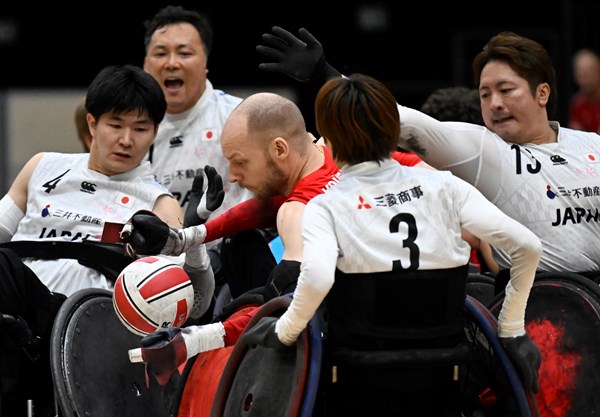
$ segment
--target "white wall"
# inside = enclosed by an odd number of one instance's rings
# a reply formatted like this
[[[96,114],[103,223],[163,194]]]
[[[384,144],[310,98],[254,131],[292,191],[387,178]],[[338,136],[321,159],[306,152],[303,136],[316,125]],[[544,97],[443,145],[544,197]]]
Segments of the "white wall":
[[[77,136],[74,120],[74,111],[78,101],[85,96],[85,90],[9,90],[5,97],[5,129],[6,135],[4,147],[6,155],[2,155],[1,162],[6,164],[6,176],[0,184],[5,187],[5,193],[23,165],[36,153],[42,151],[54,151],[71,153],[83,151],[83,147]]]

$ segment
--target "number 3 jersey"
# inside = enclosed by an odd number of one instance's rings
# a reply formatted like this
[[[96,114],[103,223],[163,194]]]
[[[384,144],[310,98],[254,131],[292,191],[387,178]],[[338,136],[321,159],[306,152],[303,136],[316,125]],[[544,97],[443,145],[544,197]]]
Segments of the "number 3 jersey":
[[[158,197],[165,194],[170,195],[169,191],[156,180],[150,169],[150,164],[146,162],[129,172],[108,177],[96,171],[88,169],[89,154],[76,154],[46,153],[40,160],[32,174],[28,184],[27,210],[11,241],[36,240],[47,240],[80,242],[85,240],[100,241],[105,221],[126,223],[135,212],[142,209],[151,210]],[[79,289],[91,287],[112,288],[111,284],[97,271],[81,265],[75,260],[69,259],[47,260],[26,259],[25,262],[50,290],[68,295]]]
[[[512,256],[511,281],[507,287],[507,295],[499,320],[499,330],[508,334],[522,332],[525,307],[541,251],[541,243],[531,231],[506,215],[491,203],[475,188],[447,171],[439,171],[415,167],[405,167],[388,158],[381,162],[367,162],[341,167],[341,179],[336,186],[310,200],[305,208],[302,224],[304,255],[299,279],[292,303],[277,324],[276,330],[284,342],[294,340],[310,319],[334,283],[336,269],[348,274],[359,273],[371,274],[375,280],[383,273],[394,271],[400,276],[402,270],[428,270],[454,268],[469,263],[470,247],[461,237],[462,228],[506,251]]]
[[[407,269],[416,270],[426,270],[457,267],[469,263],[470,247],[461,237],[461,227],[492,243],[496,243],[514,253],[518,248],[518,241],[506,238],[523,232],[523,236],[533,234],[523,226],[511,219],[494,206],[475,188],[446,171],[401,166],[390,158],[380,164],[376,162],[366,162],[351,166],[342,167],[341,181],[324,194],[316,196],[307,204],[303,220],[303,236],[305,240],[305,260],[313,259],[308,252],[314,248],[323,255],[323,262],[332,263],[344,273],[368,273]]]

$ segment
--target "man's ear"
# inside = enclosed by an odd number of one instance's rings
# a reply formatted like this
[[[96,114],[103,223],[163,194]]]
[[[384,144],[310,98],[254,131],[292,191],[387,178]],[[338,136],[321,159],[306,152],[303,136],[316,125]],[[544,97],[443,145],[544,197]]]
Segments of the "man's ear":
[[[95,137],[95,133],[97,125],[96,119],[94,117],[91,113],[87,113],[86,118],[86,120],[88,124],[88,126],[93,137]]]
[[[289,146],[286,140],[280,137],[276,137],[271,143],[270,147],[270,151],[274,158],[282,158],[286,157],[289,153]]]
[[[548,83],[543,83],[539,85],[538,85],[537,89],[538,99],[540,100],[540,104],[544,106],[546,106],[549,100],[551,91],[550,87]]]

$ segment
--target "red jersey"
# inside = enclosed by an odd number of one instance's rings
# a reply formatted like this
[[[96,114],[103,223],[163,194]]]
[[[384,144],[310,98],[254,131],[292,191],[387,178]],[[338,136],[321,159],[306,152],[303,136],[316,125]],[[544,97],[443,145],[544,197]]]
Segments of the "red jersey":
[[[298,201],[305,204],[315,196],[323,193],[328,189],[339,182],[341,173],[334,161],[328,149],[324,146],[315,144],[324,154],[325,157],[323,165],[318,169],[297,181],[291,193],[287,196],[286,201]]]
[[[413,166],[423,161],[419,156],[411,152],[407,152],[393,151],[390,156],[402,165],[407,166]]]
[[[219,238],[225,237],[244,230],[261,229],[275,227],[277,212],[280,206],[287,201],[298,201],[305,204],[316,195],[320,194],[338,182],[340,178],[340,171],[332,158],[330,153],[325,147],[315,144],[324,154],[324,163],[320,168],[297,181],[289,196],[277,196],[267,200],[260,200],[254,197],[238,204],[219,216],[205,223],[207,234],[205,242],[209,242]]]

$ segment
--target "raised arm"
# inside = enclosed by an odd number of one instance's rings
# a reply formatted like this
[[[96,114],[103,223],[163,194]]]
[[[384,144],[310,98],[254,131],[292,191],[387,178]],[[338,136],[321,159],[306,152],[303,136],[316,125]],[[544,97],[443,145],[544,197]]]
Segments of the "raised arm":
[[[296,80],[310,84],[316,88],[320,88],[329,78],[342,75],[326,61],[321,43],[305,28],[299,29],[297,36],[279,26],[274,26],[271,33],[262,34],[263,45],[258,45],[255,50],[273,62],[264,62],[259,64],[259,69],[271,72],[280,72]]]

